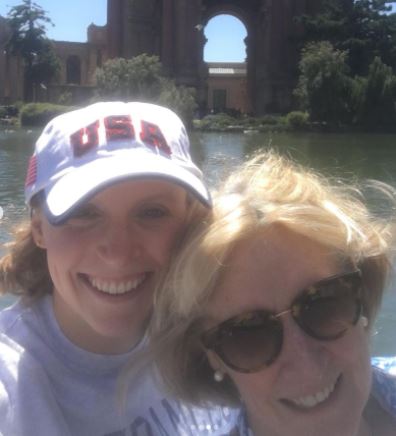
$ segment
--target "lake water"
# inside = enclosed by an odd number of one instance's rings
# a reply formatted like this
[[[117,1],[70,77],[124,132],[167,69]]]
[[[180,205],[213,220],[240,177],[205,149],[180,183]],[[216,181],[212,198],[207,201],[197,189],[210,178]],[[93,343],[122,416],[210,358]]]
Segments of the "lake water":
[[[215,186],[220,178],[231,171],[237,165],[259,148],[273,147],[292,156],[299,161],[323,172],[327,175],[348,179],[376,179],[392,184],[396,189],[396,135],[380,134],[333,134],[301,133],[295,134],[277,133],[253,134],[219,133],[192,134],[192,150],[195,161],[202,167],[211,187]],[[39,132],[22,130],[10,132],[0,130],[0,206],[4,212],[0,222],[0,244],[7,242],[10,230],[16,223],[27,217],[27,211],[23,201],[23,188],[27,161]],[[373,339],[373,355],[396,355],[396,292],[394,291],[396,284],[391,281],[388,287],[383,306],[377,322]],[[5,307],[13,300],[8,297],[0,297],[0,307]],[[373,203],[380,213],[388,213],[382,204],[376,206],[374,198]]]

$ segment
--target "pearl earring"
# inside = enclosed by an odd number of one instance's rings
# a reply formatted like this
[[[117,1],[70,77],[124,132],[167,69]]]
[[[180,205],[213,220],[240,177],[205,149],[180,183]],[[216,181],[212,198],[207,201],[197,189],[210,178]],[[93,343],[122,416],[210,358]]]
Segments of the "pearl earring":
[[[38,248],[42,248],[43,250],[44,246],[44,245],[41,239],[37,240],[36,239],[35,243]]]
[[[217,382],[222,382],[224,379],[224,373],[222,371],[218,370],[217,369],[214,373],[214,380]]]
[[[361,318],[360,319],[363,326],[363,327],[367,327],[369,322],[368,323],[368,318],[365,316],[361,316]]]

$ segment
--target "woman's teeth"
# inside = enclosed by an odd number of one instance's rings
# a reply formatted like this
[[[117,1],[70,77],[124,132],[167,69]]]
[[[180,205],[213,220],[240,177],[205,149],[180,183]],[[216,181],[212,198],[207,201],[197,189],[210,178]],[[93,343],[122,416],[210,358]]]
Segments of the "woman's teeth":
[[[292,403],[300,407],[309,408],[310,408],[314,407],[323,402],[327,399],[334,390],[337,380],[332,384],[332,385],[313,395],[308,396],[290,400]]]
[[[143,274],[141,276],[135,279],[130,280],[121,282],[119,281],[109,281],[97,278],[88,277],[90,284],[98,290],[105,293],[109,294],[116,295],[124,294],[137,288],[144,280],[147,275]]]

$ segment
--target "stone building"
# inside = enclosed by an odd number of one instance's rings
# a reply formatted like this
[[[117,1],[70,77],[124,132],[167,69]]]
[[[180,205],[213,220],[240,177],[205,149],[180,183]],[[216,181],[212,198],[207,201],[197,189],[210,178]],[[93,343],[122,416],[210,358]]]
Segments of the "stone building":
[[[315,14],[321,6],[321,0],[132,0],[108,0],[108,49],[109,57],[133,57],[143,52],[158,55],[168,74],[181,84],[196,87],[201,109],[207,107],[207,86],[208,68],[203,59],[203,53],[206,40],[202,30],[211,18],[219,14],[230,14],[241,20],[247,30],[246,46],[247,52],[247,92],[253,112],[260,114],[268,112],[282,112],[290,109],[293,89],[296,83],[298,54],[296,38],[303,32],[293,18],[304,13]]]
[[[319,9],[323,0],[107,0],[107,25],[102,27],[89,25],[87,43],[77,43],[62,41],[53,41],[56,52],[61,60],[62,67],[59,76],[51,85],[38,88],[37,94],[40,99],[58,101],[70,97],[74,103],[85,100],[92,94],[95,83],[95,69],[108,59],[118,57],[130,58],[143,53],[158,55],[164,67],[164,71],[178,83],[196,88],[201,113],[214,106],[214,86],[224,91],[217,92],[216,104],[222,100],[226,89],[226,98],[241,99],[240,104],[232,103],[233,108],[254,113],[258,115],[270,112],[284,112],[290,109],[292,101],[292,91],[296,85],[298,53],[296,40],[303,30],[295,23],[295,17],[304,13],[315,14]],[[231,14],[243,23],[247,31],[245,77],[235,73],[229,74],[224,72],[235,70],[234,66],[223,67],[223,73],[204,62],[203,55],[206,40],[203,30],[210,19],[219,14]],[[11,102],[22,98],[21,62],[17,59],[8,59],[3,55],[1,45],[6,31],[4,20],[0,20],[0,98],[0,102]],[[238,91],[242,92],[238,97],[230,97]],[[219,79],[223,81],[222,88],[218,86]]]
[[[55,51],[60,60],[61,68],[58,77],[55,82],[48,87],[48,101],[58,101],[63,98],[69,99],[75,103],[89,99],[93,94],[95,86],[95,72],[97,67],[101,67],[103,63],[107,58],[107,41],[106,26],[98,26],[91,24],[87,30],[87,43],[77,42],[53,41]]]
[[[209,73],[207,80],[207,108],[209,112],[225,112],[246,114],[252,111],[247,92],[247,86],[246,63],[230,63],[212,62],[207,64]]]
[[[71,103],[77,103],[88,100],[93,94],[95,83],[95,71],[107,58],[107,39],[106,26],[98,26],[91,24],[87,30],[87,43],[60,41],[52,41],[55,52],[59,58],[61,67],[58,75],[50,84],[42,84],[35,89],[35,100],[57,102],[65,100]],[[5,18],[0,16],[0,104],[9,104],[23,100],[23,64],[22,59],[6,54],[5,47],[9,33]]]

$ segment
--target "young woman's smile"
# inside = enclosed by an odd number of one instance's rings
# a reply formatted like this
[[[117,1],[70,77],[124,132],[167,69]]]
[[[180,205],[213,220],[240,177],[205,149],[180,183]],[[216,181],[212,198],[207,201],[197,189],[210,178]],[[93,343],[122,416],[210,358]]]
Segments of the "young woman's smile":
[[[149,275],[145,273],[139,274],[122,279],[111,279],[81,274],[81,278],[89,285],[93,288],[104,293],[114,296],[119,296],[124,295],[133,291],[140,285],[141,285]]]
[[[65,334],[75,343],[94,352],[107,353],[117,353],[129,350],[141,336],[151,310],[153,291],[157,274],[166,264],[174,244],[184,226],[187,209],[187,195],[184,189],[164,181],[126,181],[109,187],[75,210],[64,224],[57,226],[50,225],[40,210],[33,214],[33,227],[36,241],[47,251],[48,265],[54,285],[54,307],[56,316]]]

